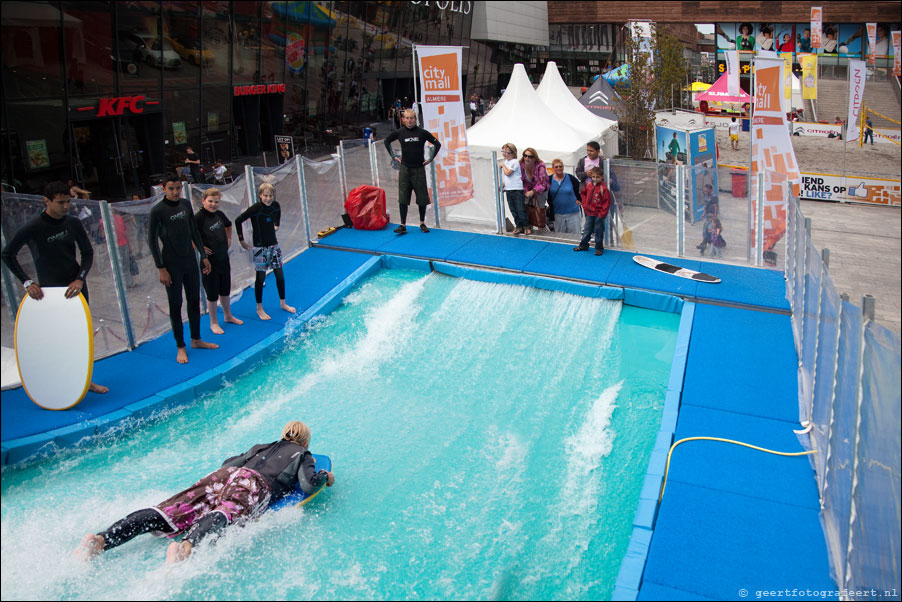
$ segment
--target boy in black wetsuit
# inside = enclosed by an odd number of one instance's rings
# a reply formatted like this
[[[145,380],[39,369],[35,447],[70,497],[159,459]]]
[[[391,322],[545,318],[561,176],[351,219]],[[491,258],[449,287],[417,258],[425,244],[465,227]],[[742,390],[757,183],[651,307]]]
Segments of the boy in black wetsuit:
[[[437,156],[442,144],[428,131],[416,125],[416,112],[408,108],[402,115],[402,127],[385,138],[384,143],[393,160],[400,164],[399,189],[400,226],[393,231],[399,234],[406,234],[406,219],[411,196],[411,192],[415,192],[419,212],[421,232],[430,232],[425,223],[426,208],[430,203],[427,189],[425,167]],[[390,144],[397,139],[401,143],[401,157],[395,156]],[[424,160],[424,149],[426,142],[432,143],[431,154],[429,160]]]
[[[149,218],[149,245],[155,264],[159,270],[159,280],[166,288],[173,334],[178,348],[177,363],[187,363],[188,359],[183,333],[183,325],[181,316],[182,290],[184,286],[192,348],[213,349],[218,348],[217,344],[204,342],[200,337],[200,284],[195,249],[201,253],[203,274],[209,274],[211,270],[193,215],[190,203],[181,197],[182,184],[177,174],[169,173],[163,181],[165,198],[152,208]],[[162,252],[157,244],[162,240]]]
[[[235,221],[235,226],[241,246],[246,249],[252,249],[251,245],[245,242],[242,225],[244,221],[250,219],[253,233],[253,256],[256,274],[255,287],[255,298],[257,305],[257,313],[261,320],[268,320],[272,318],[263,310],[262,302],[263,286],[267,270],[272,268],[276,281],[281,310],[294,314],[296,309],[285,302],[286,290],[282,264],[282,253],[276,238],[276,232],[279,228],[281,212],[279,203],[274,200],[274,188],[272,184],[265,182],[258,187],[259,200],[238,216]]]
[[[86,277],[93,263],[93,248],[80,220],[69,214],[70,202],[70,188],[61,181],[49,182],[44,190],[45,210],[22,227],[2,251],[2,261],[22,283],[28,295],[38,301],[44,297],[41,287],[67,287],[65,298],[70,299],[82,294],[87,302],[89,298]],[[17,253],[26,244],[30,247],[39,283],[31,280],[17,260]],[[91,382],[89,390],[95,393],[107,393],[109,388]],[[76,259],[76,244],[79,250],[81,264]]]
[[[240,325],[244,322],[231,314],[230,297],[231,286],[229,252],[231,241],[232,223],[219,208],[222,193],[216,188],[209,188],[204,193],[202,202],[203,206],[195,215],[195,220],[207,255],[211,265],[211,272],[202,276],[203,285],[207,296],[207,304],[211,331],[215,334],[225,334],[217,321],[217,301],[222,303],[224,322]]]

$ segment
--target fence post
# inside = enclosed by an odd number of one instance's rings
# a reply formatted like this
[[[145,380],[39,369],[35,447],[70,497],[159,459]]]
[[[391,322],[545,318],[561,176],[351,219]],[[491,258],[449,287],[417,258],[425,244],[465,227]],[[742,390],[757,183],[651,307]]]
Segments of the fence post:
[[[491,159],[492,163],[493,183],[493,188],[495,197],[496,215],[496,222],[497,234],[503,234],[504,230],[503,223],[503,214],[502,195],[499,184],[499,169],[497,162],[497,151],[492,151]]]
[[[295,158],[298,177],[298,182],[301,200],[308,249],[312,246],[312,239],[310,227],[308,205],[308,200],[302,156],[298,154]]]
[[[752,185],[751,170],[745,174],[746,182],[747,204],[747,232],[750,233],[756,230],[753,222],[754,210],[754,204],[752,198]],[[752,250],[755,246],[755,241],[749,237],[747,241],[747,254],[746,259],[749,263],[753,261],[752,254]]]
[[[340,141],[336,148],[339,160],[340,174],[340,178],[342,193],[342,201],[344,202],[347,198],[348,194],[345,167],[345,161],[344,157],[343,146]]]
[[[679,164],[676,168],[677,172],[677,186],[675,203],[677,248],[677,253],[678,257],[684,257],[684,247],[685,243],[684,238],[684,204],[685,184],[684,180],[685,174],[685,166]]]
[[[763,232],[764,222],[763,208],[764,194],[764,173],[757,173],[756,215],[756,260],[755,265],[760,268],[763,263],[763,244],[764,236]]]
[[[15,293],[15,288],[9,271],[4,263],[1,270],[3,290],[7,298],[7,307],[11,323],[15,324],[17,315],[18,299]],[[6,245],[5,236],[0,231],[0,244],[4,249]]]
[[[108,201],[100,201],[100,208],[108,252],[112,270],[113,281],[116,291],[128,348],[130,350],[135,349],[135,341],[128,308],[126,291],[121,274],[121,259],[119,255],[117,240],[112,213]]]
[[[247,190],[248,196],[248,200],[249,206],[254,204],[256,200],[255,181],[253,171],[253,167],[249,165],[245,165],[245,173]]]
[[[439,185],[437,179],[437,169],[435,160],[430,161],[432,182],[432,202],[434,210],[435,225],[440,228],[441,226],[439,201],[438,203],[439,195]]]
[[[379,180],[377,167],[376,162],[375,150],[374,149],[375,145],[368,139],[366,139],[369,156],[370,168],[371,168],[372,182],[373,186],[379,187]]]

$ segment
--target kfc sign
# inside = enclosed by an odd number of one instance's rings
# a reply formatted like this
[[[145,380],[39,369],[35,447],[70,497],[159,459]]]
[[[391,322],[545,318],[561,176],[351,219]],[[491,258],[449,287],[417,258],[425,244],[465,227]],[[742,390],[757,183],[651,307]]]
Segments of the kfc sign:
[[[159,101],[146,101],[146,97],[142,95],[133,96],[104,98],[99,99],[98,106],[79,107],[77,111],[82,112],[94,110],[96,117],[119,116],[123,115],[127,111],[132,114],[142,114],[144,111],[144,105],[152,105],[159,104]]]

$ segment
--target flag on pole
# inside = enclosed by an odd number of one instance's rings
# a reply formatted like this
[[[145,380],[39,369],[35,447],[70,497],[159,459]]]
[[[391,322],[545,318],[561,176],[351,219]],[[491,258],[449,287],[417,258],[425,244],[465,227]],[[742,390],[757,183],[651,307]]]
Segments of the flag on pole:
[[[764,217],[763,250],[771,250],[786,232],[786,209],[782,183],[788,181],[793,195],[799,195],[801,177],[790,137],[785,114],[782,109],[783,60],[758,57],[755,61],[755,110],[752,125],[752,155],[751,174],[764,173],[763,207]],[[753,193],[757,193],[757,178],[753,178]],[[756,240],[753,232],[752,241]]]
[[[817,54],[798,55],[802,66],[802,95],[803,99],[817,99]]]
[[[893,64],[893,75],[898,76],[902,76],[902,31],[893,31],[891,34],[894,51]]]
[[[876,65],[876,35],[877,23],[868,23],[866,24],[868,39],[868,49],[867,60],[870,65]]]
[[[853,59],[849,61],[849,110],[847,120],[847,127],[846,140],[857,140],[860,135],[860,117],[863,104],[863,97],[866,80],[866,63],[862,60]]]
[[[740,92],[739,72],[740,72],[739,62],[737,50],[727,50],[725,52],[727,79],[727,91],[732,96],[739,96]]]
[[[786,52],[779,54],[783,62],[784,100],[791,100],[792,96],[792,86],[793,76],[792,74],[793,52]]]
[[[811,26],[810,47],[816,49],[822,47],[822,15],[823,17],[822,7],[811,7]]]
[[[437,137],[442,144],[440,156],[436,158],[436,173],[438,196],[437,202],[439,207],[446,207],[466,202],[474,197],[474,187],[466,134],[466,119],[464,111],[461,72],[462,47],[422,46],[415,46],[422,92],[423,127]]]

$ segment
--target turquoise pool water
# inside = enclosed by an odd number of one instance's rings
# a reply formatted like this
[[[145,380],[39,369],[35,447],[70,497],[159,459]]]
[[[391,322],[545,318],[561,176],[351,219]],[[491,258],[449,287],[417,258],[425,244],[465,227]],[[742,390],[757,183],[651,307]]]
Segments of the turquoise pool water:
[[[428,598],[433,599],[608,599],[630,537],[632,521],[661,414],[680,316],[636,308],[616,302],[409,271],[384,270],[354,289],[335,312],[289,334],[289,348],[219,392],[119,437],[30,466],[4,469],[2,483],[2,599],[255,599],[259,598],[312,599]],[[162,564],[167,541],[144,535],[85,566],[68,556],[84,533],[99,531],[127,513],[161,501],[251,445],[277,438],[284,422],[302,419],[313,429],[312,450],[333,456],[337,484],[305,508],[269,513],[246,527],[229,529],[216,545],[201,547],[189,563],[169,568]]]

